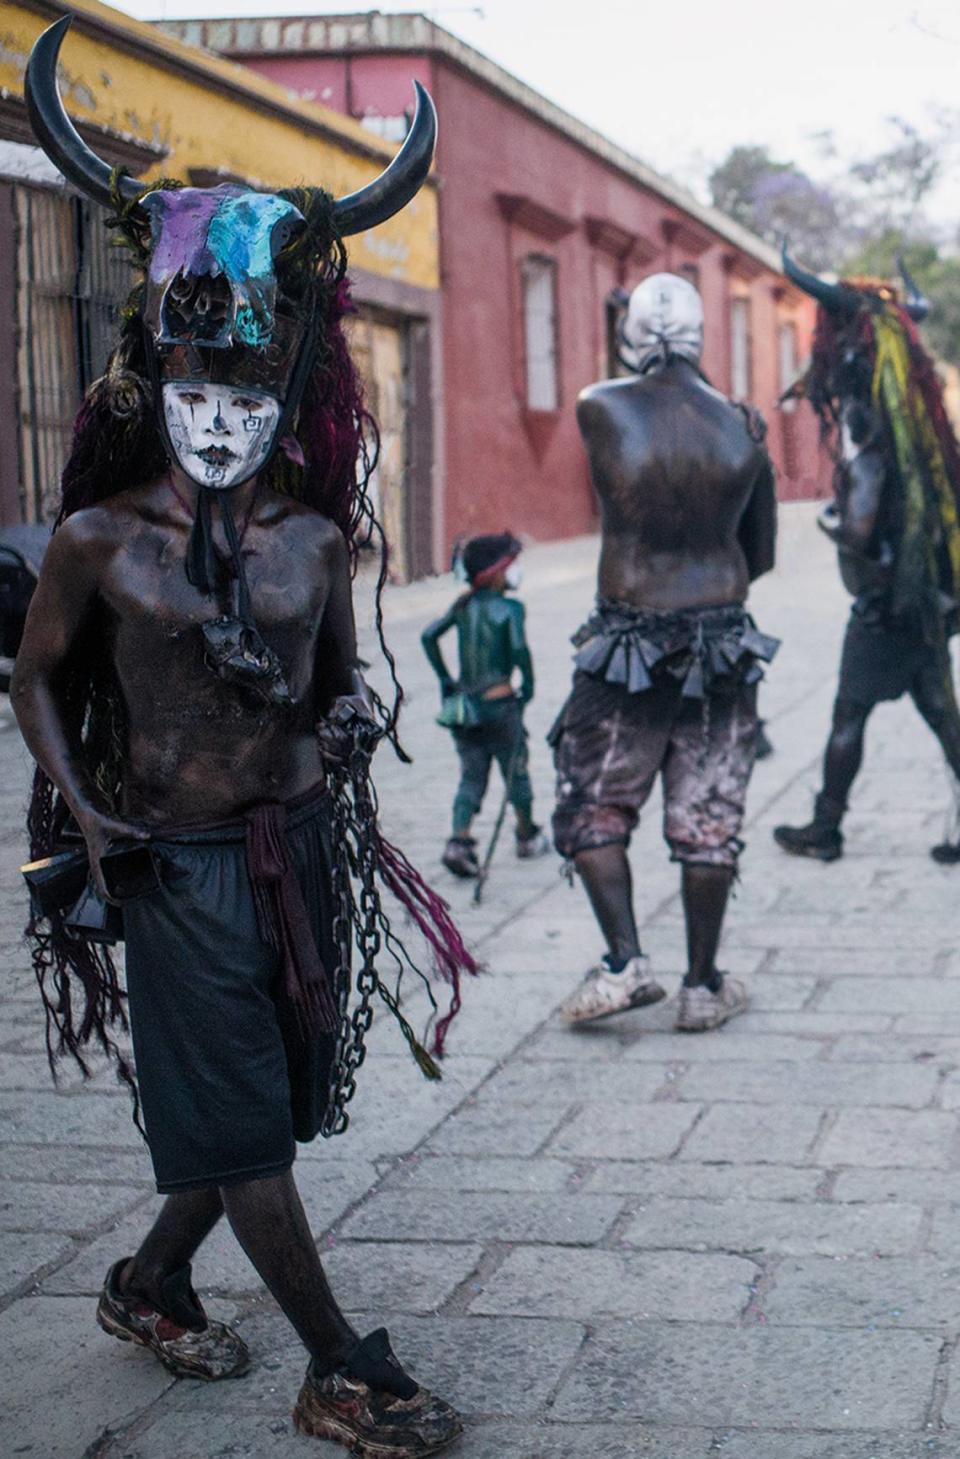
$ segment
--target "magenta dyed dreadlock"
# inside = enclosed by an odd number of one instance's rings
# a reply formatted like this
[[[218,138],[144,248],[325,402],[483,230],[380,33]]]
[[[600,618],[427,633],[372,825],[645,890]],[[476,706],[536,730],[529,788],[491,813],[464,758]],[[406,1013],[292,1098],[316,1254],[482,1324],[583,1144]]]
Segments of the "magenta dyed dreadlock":
[[[382,596],[387,574],[387,546],[367,489],[380,445],[376,425],[364,405],[362,386],[345,338],[343,321],[351,311],[345,246],[335,231],[330,197],[317,189],[294,189],[279,194],[300,210],[308,225],[276,260],[277,281],[289,307],[308,322],[307,347],[316,351],[295,421],[296,444],[276,452],[261,475],[266,488],[293,496],[331,519],[344,535],[355,574],[361,545],[374,541],[380,553],[374,611],[379,642],[390,671],[394,698],[389,708],[374,695],[383,730],[405,761],[395,729],[403,695],[383,632]],[[70,455],[61,478],[62,498],[55,528],[75,512],[115,494],[158,478],[169,469],[150,386],[137,286],[123,315],[121,338],[104,375],[91,388],[76,418]],[[117,1064],[119,1076],[136,1092],[133,1074],[109,1030],[126,1028],[124,997],[109,950],[68,936],[57,914],[46,921],[32,919],[28,927],[34,966],[47,1016],[47,1049],[52,1069],[56,1058],[69,1052],[87,1074],[83,1048],[93,1039]],[[77,645],[62,688],[63,709],[80,737],[89,772],[109,805],[119,808],[125,741],[124,707],[101,634],[91,622]],[[373,823],[367,833],[377,853],[370,862],[428,940],[440,973],[452,984],[452,1005],[435,1029],[434,1050],[440,1055],[447,1026],[460,1005],[459,974],[477,971],[441,899],[427,887],[403,855],[384,840]],[[57,846],[69,812],[48,776],[37,767],[27,822],[33,859],[50,855]],[[141,268],[147,261],[146,244],[134,210],[115,189],[116,227]],[[79,983],[84,1009],[77,1013],[73,978]],[[376,888],[364,883],[364,895],[377,897]]]

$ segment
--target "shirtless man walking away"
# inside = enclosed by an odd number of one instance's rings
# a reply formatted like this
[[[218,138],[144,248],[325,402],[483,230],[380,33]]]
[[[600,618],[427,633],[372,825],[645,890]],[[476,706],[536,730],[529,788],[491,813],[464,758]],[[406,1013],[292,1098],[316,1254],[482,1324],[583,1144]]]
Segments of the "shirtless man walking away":
[[[676,1028],[691,1033],[714,1028],[745,1009],[745,987],[717,969],[715,961],[727,900],[742,845],[739,836],[756,744],[756,685],[778,644],[758,632],[744,606],[750,582],[773,567],[776,512],[773,469],[763,444],[764,424],[755,412],[733,404],[711,387],[700,369],[704,312],[696,289],[678,276],[660,273],[647,279],[632,293],[622,336],[637,377],[600,383],[585,390],[578,403],[578,418],[603,516],[596,610],[576,636],[573,690],[551,732],[557,775],[557,801],[553,821],[555,844],[580,874],[606,943],[606,953],[560,1010],[567,1023],[578,1024],[656,1002],[665,996],[639,946],[626,846],[659,771],[663,779],[665,839],[682,867],[682,896],[687,929],[688,967],[681,988]]]

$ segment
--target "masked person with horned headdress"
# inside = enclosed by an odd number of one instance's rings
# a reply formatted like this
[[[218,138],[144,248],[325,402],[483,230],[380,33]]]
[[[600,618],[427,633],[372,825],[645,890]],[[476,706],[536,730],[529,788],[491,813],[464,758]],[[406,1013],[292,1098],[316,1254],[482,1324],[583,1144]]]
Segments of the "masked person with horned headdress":
[[[93,387],[77,420],[59,516],[25,630],[11,694],[38,768],[29,822],[35,857],[50,856],[72,828],[86,844],[94,892],[121,903],[136,1079],[158,1189],[169,1197],[138,1251],[110,1267],[96,1314],[106,1332],[150,1348],[174,1374],[215,1380],[244,1373],[250,1360],[240,1335],[206,1315],[191,1285],[191,1259],[222,1213],[311,1356],[294,1415],[300,1429],[369,1455],[418,1457],[444,1449],[462,1429],[455,1411],[411,1380],[392,1353],[385,1328],[360,1338],[331,1295],[291,1172],[296,1142],[342,1131],[376,994],[395,1011],[425,1072],[438,1073],[377,974],[374,958],[382,942],[398,966],[403,953],[376,894],[378,872],[426,932],[451,979],[469,961],[442,904],[379,834],[367,771],[373,744],[395,721],[360,677],[349,582],[359,528],[368,534],[361,395],[340,324],[348,302],[342,236],[374,227],[402,208],[426,179],[433,151],[436,116],[424,91],[403,149],[378,181],[338,202],[316,188],[268,195],[236,187],[145,189],[111,170],[84,145],[62,108],[54,75],[67,18],[41,36],[29,62],[26,90],[36,136],[68,180],[117,212],[120,229],[145,271],[105,377]],[[110,1027],[123,1022],[123,999],[108,948],[81,937],[77,909],[46,910],[31,926],[52,1051],[82,1053],[91,1036],[123,1062]],[[351,947],[357,958],[359,1003],[352,1007]]]
[[[682,895],[687,928],[688,966],[681,988],[676,1028],[692,1033],[714,1028],[745,1009],[744,986],[717,969],[716,958],[726,904],[742,844],[740,831],[757,738],[756,685],[777,643],[758,632],[743,606],[750,582],[774,565],[775,481],[759,415],[720,396],[702,374],[703,310],[697,289],[679,276],[659,274],[646,279],[631,295],[623,331],[626,358],[636,377],[592,385],[578,400],[578,418],[603,516],[596,611],[576,635],[573,690],[551,733],[558,777],[553,825],[555,844],[580,874],[606,942],[605,956],[561,1008],[567,1022],[580,1023],[656,1002],[665,996],[639,946],[626,847],[659,772],[663,784],[665,837],[682,870]]]
[[[811,364],[802,388],[835,446],[835,499],[821,514],[819,523],[837,545],[842,579],[854,599],[844,641],[832,721],[812,822],[803,826],[777,826],[773,836],[786,851],[828,862],[843,855],[841,824],[862,758],[866,722],[877,703],[908,694],[940,742],[956,789],[960,784],[960,719],[952,679],[948,637],[956,630],[960,579],[960,452],[945,410],[940,382],[915,329],[930,307],[905,272],[905,305],[887,283],[862,280],[829,284],[799,268],[784,250],[784,268],[791,280],[819,301]],[[955,825],[946,842],[932,848],[938,862],[960,861],[958,829]]]

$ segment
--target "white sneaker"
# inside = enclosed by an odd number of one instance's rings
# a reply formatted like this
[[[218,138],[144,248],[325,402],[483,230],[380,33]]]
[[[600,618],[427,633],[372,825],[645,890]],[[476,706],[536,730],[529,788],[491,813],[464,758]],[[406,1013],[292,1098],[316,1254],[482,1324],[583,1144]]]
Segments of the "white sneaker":
[[[708,1031],[720,1026],[747,1009],[749,1000],[745,986],[741,981],[724,976],[720,990],[715,993],[703,985],[693,987],[681,986],[679,997],[679,1008],[675,1026],[677,1031],[694,1033]]]
[[[550,838],[542,829],[537,828],[527,837],[523,838],[517,835],[516,840],[516,854],[519,859],[534,859],[545,855],[551,851],[552,845]]]
[[[574,1024],[596,1020],[634,1008],[646,1006],[660,1001],[666,996],[665,990],[651,978],[649,957],[640,953],[629,960],[622,972],[614,973],[602,962],[588,972],[582,984],[561,1006],[559,1012],[564,1022]]]

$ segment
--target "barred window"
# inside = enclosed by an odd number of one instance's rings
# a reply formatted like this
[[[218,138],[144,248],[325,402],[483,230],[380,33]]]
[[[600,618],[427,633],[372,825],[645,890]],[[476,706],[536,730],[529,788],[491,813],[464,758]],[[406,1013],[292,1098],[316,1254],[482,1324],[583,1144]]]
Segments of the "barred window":
[[[531,410],[554,411],[560,407],[558,373],[556,260],[532,254],[524,260],[522,267],[522,288],[527,404]]]
[[[744,297],[737,297],[731,300],[731,394],[734,400],[745,401],[749,399],[751,392],[751,353],[750,300]]]

